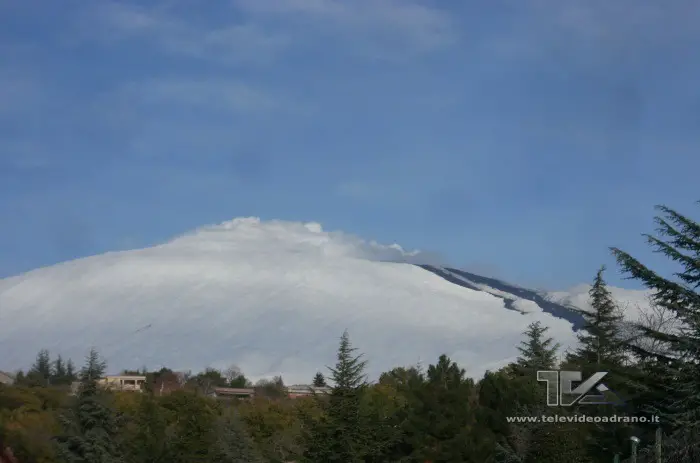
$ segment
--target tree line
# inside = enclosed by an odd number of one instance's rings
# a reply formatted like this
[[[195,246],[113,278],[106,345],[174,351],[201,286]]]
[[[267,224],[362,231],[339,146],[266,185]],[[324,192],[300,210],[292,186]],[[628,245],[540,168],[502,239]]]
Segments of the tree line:
[[[662,276],[619,248],[611,250],[622,270],[651,290],[651,308],[638,323],[625,320],[605,281],[605,267],[596,273],[589,293],[592,310],[580,312],[586,321],[575,348],[564,352],[548,334],[548,328],[537,322],[529,325],[518,348],[519,355],[513,363],[475,379],[445,354],[427,366],[397,366],[370,383],[365,373],[367,360],[352,344],[347,331],[341,336],[334,366],[310,379],[317,385],[329,384],[330,393],[295,399],[287,398],[281,377],[253,385],[237,368],[222,372],[210,368],[196,375],[178,377],[166,367],[156,372],[139,371],[149,377],[143,394],[107,390],[96,385],[106,368],[97,351],[91,351],[80,371],[58,357],[52,362],[47,351],[40,352],[34,365],[11,387],[0,387],[0,447],[9,447],[19,463],[60,462],[72,463],[243,462],[373,463],[386,462],[546,463],[553,462],[589,463],[623,461],[630,457],[630,437],[638,437],[641,443],[636,462],[700,462],[700,293],[700,224],[669,208],[659,207],[658,234],[645,236],[651,246],[679,265],[675,275]],[[596,372],[606,371],[605,385],[623,400],[622,404],[547,406],[544,385],[537,381],[537,370],[580,370],[585,378]],[[207,395],[212,386],[257,387],[253,400],[219,401]],[[581,422],[514,421],[511,417],[574,417],[583,414],[593,418],[617,415],[636,417],[638,421],[608,422],[604,420]],[[659,432],[664,438],[661,459],[654,455],[654,439]],[[68,394],[67,383],[80,382],[76,395]],[[165,387],[178,381],[179,387]]]

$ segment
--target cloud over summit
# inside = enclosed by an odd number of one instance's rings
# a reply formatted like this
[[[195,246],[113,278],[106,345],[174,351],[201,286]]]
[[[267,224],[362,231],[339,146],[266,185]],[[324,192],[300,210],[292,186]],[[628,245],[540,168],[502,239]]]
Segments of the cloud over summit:
[[[384,245],[372,240],[368,241],[356,236],[339,231],[325,231],[319,222],[295,222],[275,220],[262,220],[258,217],[234,218],[219,224],[201,227],[192,232],[168,242],[164,246],[181,246],[214,250],[218,247],[222,250],[233,248],[257,247],[272,255],[277,254],[307,252],[330,258],[350,258],[378,262],[387,262],[438,265],[442,263],[439,257],[433,253],[416,250],[405,251],[399,244]]]

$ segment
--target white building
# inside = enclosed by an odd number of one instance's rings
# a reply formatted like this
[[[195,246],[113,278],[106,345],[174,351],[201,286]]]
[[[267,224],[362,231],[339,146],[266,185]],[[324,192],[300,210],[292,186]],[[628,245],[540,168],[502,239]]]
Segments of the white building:
[[[107,388],[115,390],[128,391],[142,392],[146,381],[146,376],[128,375],[109,375],[99,380],[98,384]]]
[[[316,387],[309,385],[291,385],[286,388],[289,398],[295,398],[309,396],[316,394],[327,394],[331,392],[331,388],[327,387]]]

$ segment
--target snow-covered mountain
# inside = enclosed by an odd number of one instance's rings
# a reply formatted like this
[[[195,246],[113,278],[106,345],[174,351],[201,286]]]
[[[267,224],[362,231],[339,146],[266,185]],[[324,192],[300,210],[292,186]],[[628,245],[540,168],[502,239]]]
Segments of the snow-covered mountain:
[[[407,252],[397,245],[385,246],[341,233],[324,231],[318,223],[262,222],[256,218],[243,218],[207,227],[155,247],[98,255],[39,269],[0,282],[0,370],[12,370],[30,365],[40,348],[80,361],[92,345],[108,360],[110,371],[139,367],[201,370],[208,366],[223,368],[235,363],[252,379],[281,374],[287,383],[304,383],[333,363],[339,336],[348,328],[352,342],[367,358],[370,379],[394,366],[431,362],[444,352],[465,367],[471,376],[479,376],[514,359],[524,328],[537,319],[550,327],[550,333],[565,346],[573,345],[581,319],[570,307],[587,307],[585,284],[571,291],[545,294],[452,268],[442,267],[434,258],[419,252]],[[642,291],[614,289],[617,298],[646,303]]]

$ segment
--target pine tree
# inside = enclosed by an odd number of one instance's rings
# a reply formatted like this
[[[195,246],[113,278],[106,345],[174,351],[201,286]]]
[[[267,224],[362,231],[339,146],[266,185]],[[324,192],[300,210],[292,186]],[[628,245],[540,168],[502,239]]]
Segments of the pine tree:
[[[317,372],[314,377],[313,379],[313,383],[312,383],[314,387],[325,387],[327,386],[326,381],[324,376],[321,372]]]
[[[366,384],[366,377],[364,373],[367,364],[366,360],[361,360],[363,354],[353,355],[358,350],[351,345],[348,332],[344,330],[340,343],[337,356],[337,362],[335,368],[329,368],[334,385],[333,392],[335,394],[345,391],[355,391]]]
[[[27,379],[31,385],[41,386],[45,386],[49,384],[51,377],[52,370],[50,356],[48,349],[41,349],[38,354],[34,363],[27,374]]]
[[[106,365],[100,358],[96,350],[92,349],[81,372],[81,386],[78,391],[74,406],[70,413],[61,417],[61,422],[63,426],[63,433],[56,438],[58,445],[58,456],[67,463],[118,463],[123,461],[117,444],[119,429],[114,411],[106,404],[104,392],[99,389],[97,381],[105,371]]]
[[[106,362],[100,357],[98,352],[93,347],[90,351],[87,357],[86,362],[83,367],[82,367],[78,377],[81,383],[84,388],[97,388],[97,383],[103,376],[106,370]]]
[[[618,306],[611,294],[603,277],[605,266],[599,269],[589,292],[591,312],[581,311],[585,321],[583,329],[578,335],[579,346],[575,352],[567,357],[567,362],[577,364],[589,370],[619,367],[624,363],[625,353],[621,337],[621,327],[622,317]]]
[[[536,371],[543,370],[552,370],[556,365],[557,352],[561,344],[555,343],[552,337],[545,337],[548,327],[542,326],[541,322],[537,321],[528,325],[527,330],[523,333],[526,338],[521,344],[518,349],[521,354],[516,361],[516,369],[520,372],[535,377]]]
[[[66,367],[60,354],[53,363],[52,370],[51,380],[51,384],[58,385],[63,385],[68,383],[66,372]]]
[[[664,277],[646,266],[629,254],[617,248],[611,250],[621,268],[631,278],[639,281],[652,292],[653,303],[675,315],[681,324],[681,328],[670,333],[643,326],[638,327],[643,335],[662,343],[667,347],[667,352],[649,352],[633,341],[627,343],[627,347],[640,358],[654,367],[653,388],[660,389],[655,395],[660,402],[646,405],[646,411],[660,415],[661,422],[669,423],[673,429],[693,430],[700,427],[700,292],[700,223],[665,206],[656,206],[660,213],[656,218],[658,236],[644,235],[652,248],[682,267],[674,275],[674,279]]]
[[[581,311],[585,321],[584,327],[578,334],[579,345],[575,351],[567,355],[567,369],[581,370],[585,378],[596,372],[606,372],[605,385],[609,388],[627,405],[626,413],[635,413],[630,402],[633,396],[629,383],[632,370],[626,359],[627,356],[622,331],[623,318],[619,306],[612,296],[603,275],[606,269],[603,265],[597,272],[589,292],[591,311]],[[588,455],[597,458],[603,458],[607,455],[624,451],[629,445],[629,438],[633,432],[632,426],[625,423],[601,423],[591,426],[588,432],[591,436],[588,447]],[[620,411],[616,408],[622,404],[609,405],[605,403],[585,412],[590,415],[608,416]]]
[[[477,426],[478,410],[477,391],[473,380],[466,377],[466,372],[445,355],[441,355],[436,364],[428,367],[425,382],[414,391],[414,397],[411,404],[412,410],[404,429],[412,450],[410,461],[432,461],[481,463],[490,460],[493,452],[493,441],[489,431],[484,426]]]
[[[313,423],[311,432],[304,457],[307,462],[336,462],[351,463],[364,461],[364,457],[369,453],[371,435],[367,434],[367,423],[363,422],[361,410],[361,400],[366,384],[365,373],[366,361],[361,359],[362,355],[355,355],[356,349],[350,343],[348,332],[346,330],[341,337],[335,368],[329,368],[333,384],[328,400],[321,403],[325,413],[321,419]]]
[[[67,363],[66,364],[66,380],[67,384],[71,384],[73,382],[77,380],[77,375],[75,371],[75,367],[73,362],[72,359],[68,359]]]

